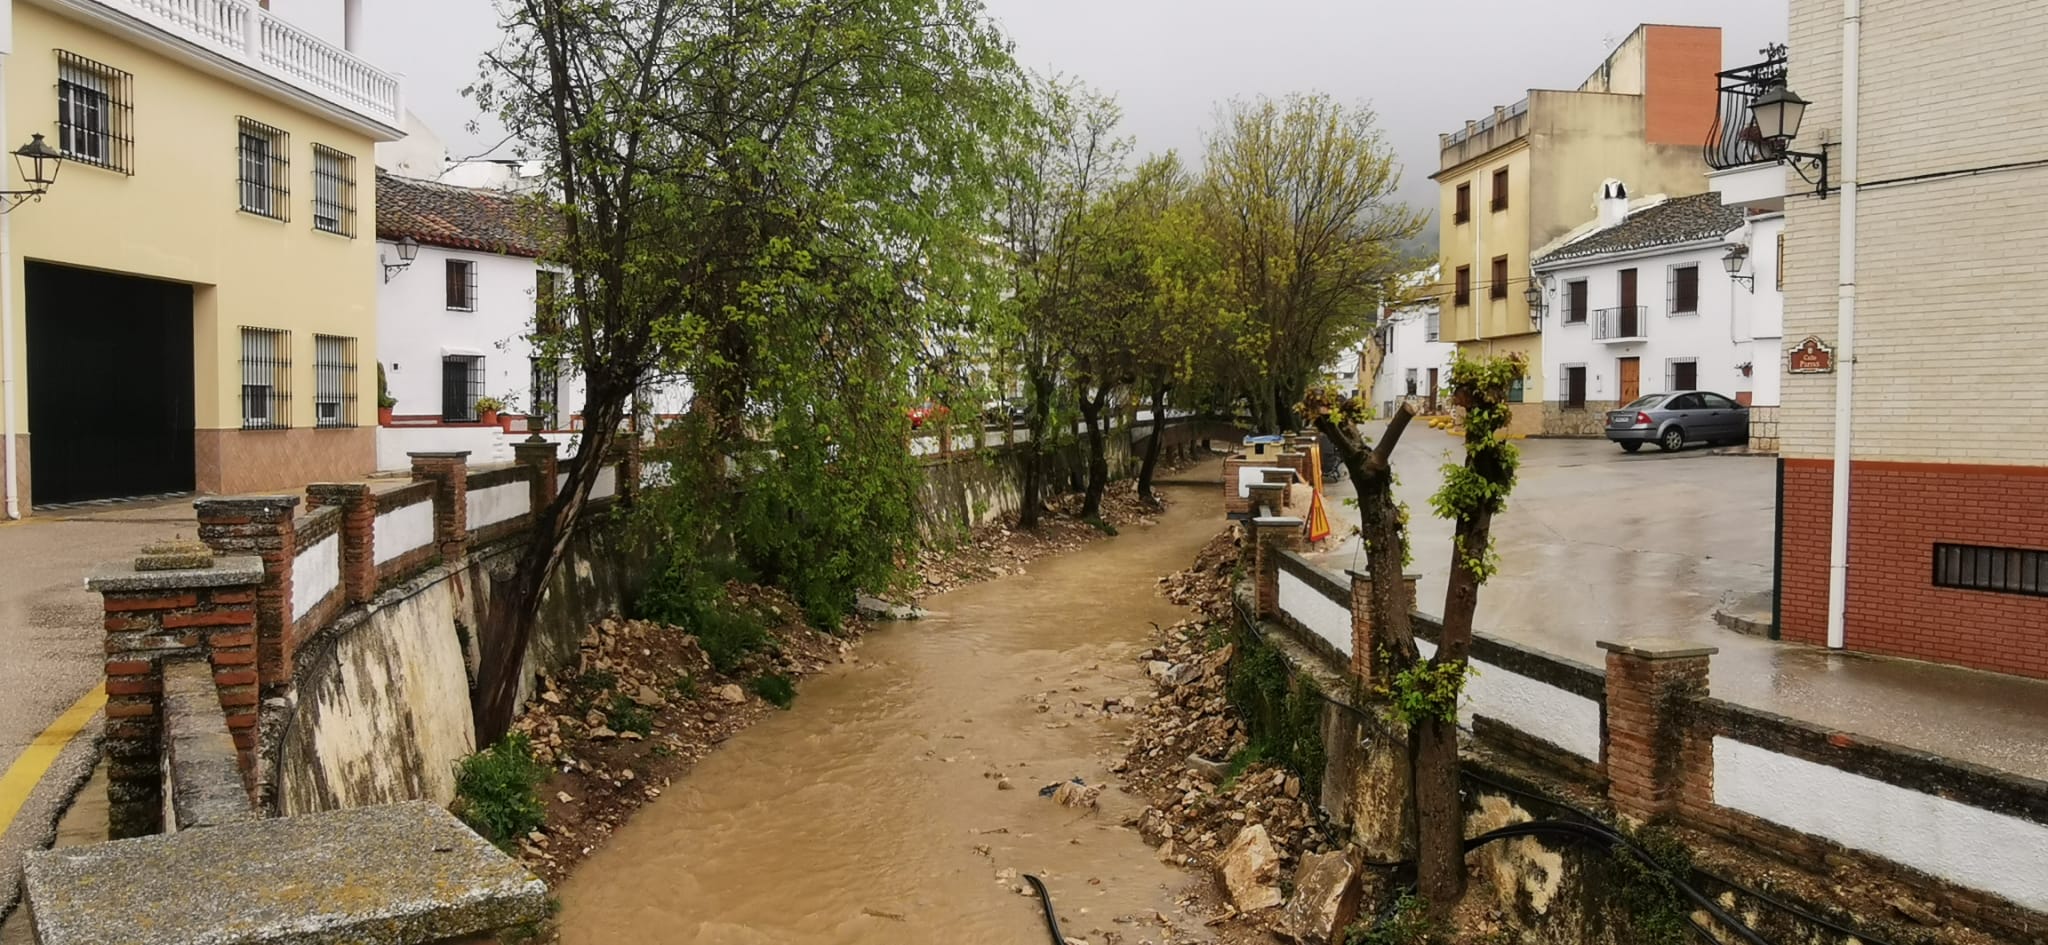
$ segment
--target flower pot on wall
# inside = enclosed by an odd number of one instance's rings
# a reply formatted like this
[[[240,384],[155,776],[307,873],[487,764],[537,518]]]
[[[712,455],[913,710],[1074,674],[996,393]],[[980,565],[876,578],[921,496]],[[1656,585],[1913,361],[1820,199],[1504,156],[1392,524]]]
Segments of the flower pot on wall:
[[[499,425],[499,415],[497,411],[493,410],[483,410],[480,415],[479,422],[484,425],[489,426]]]
[[[518,415],[504,414],[499,417],[500,425],[504,433],[511,434],[515,432],[514,428],[518,420],[521,419]]]
[[[378,422],[380,426],[388,427],[394,425],[394,407],[386,407],[380,406],[378,409]]]

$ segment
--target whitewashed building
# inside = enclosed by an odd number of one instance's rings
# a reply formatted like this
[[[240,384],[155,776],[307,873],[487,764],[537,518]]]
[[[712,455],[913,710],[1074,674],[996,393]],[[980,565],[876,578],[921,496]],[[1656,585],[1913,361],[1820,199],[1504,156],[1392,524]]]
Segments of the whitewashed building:
[[[1450,367],[1457,357],[1457,344],[1441,339],[1441,307],[1434,298],[1406,306],[1383,309],[1374,342],[1381,356],[1370,383],[1370,401],[1381,416],[1389,416],[1400,401],[1409,401],[1417,412],[1428,414],[1448,410],[1448,403],[1442,392],[1449,382]],[[1419,285],[1435,284],[1439,271],[1434,267],[1419,277]]]
[[[1775,403],[1781,305],[1775,280],[1776,254],[1752,252],[1751,244],[1773,245],[1781,220],[1774,214],[1751,221],[1742,207],[1725,205],[1716,192],[1673,198],[1658,196],[1631,202],[1624,182],[1609,180],[1603,186],[1596,219],[1538,254],[1533,269],[1542,296],[1543,374],[1548,404],[1544,434],[1562,436],[1600,436],[1605,412],[1646,394],[1693,389],[1715,391],[1748,405],[1762,386]],[[1731,256],[1741,265],[1739,273],[1730,273]]]
[[[571,411],[582,401],[581,381],[566,360],[537,358],[533,338],[537,296],[552,291],[555,274],[541,265],[540,227],[515,196],[496,190],[460,187],[378,173],[378,243],[384,266],[378,301],[378,357],[384,393],[395,400],[378,428],[378,468],[404,468],[409,451],[468,450],[474,463],[509,461],[511,443],[536,431],[558,433],[565,441],[581,425]],[[487,424],[476,404],[485,397],[504,402],[502,421]]]

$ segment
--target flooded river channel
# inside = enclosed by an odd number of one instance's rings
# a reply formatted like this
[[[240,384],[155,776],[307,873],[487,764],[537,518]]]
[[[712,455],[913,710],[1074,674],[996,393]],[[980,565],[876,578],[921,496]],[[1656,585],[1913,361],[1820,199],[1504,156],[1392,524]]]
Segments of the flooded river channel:
[[[1151,698],[1135,656],[1147,645],[1148,623],[1170,623],[1185,613],[1155,593],[1156,577],[1185,566],[1223,525],[1212,485],[1167,487],[1174,504],[1158,523],[1027,566],[1027,572],[928,599],[929,619],[883,627],[856,649],[857,659],[805,683],[795,706],[740,733],[633,818],[560,889],[563,943],[832,943],[955,943],[1036,945],[1048,941],[1037,899],[1011,891],[1025,872],[1045,877],[1069,935],[1100,943],[1099,930],[1117,930],[1127,943],[1158,936],[1158,928],[1116,923],[1117,918],[1168,912],[1190,875],[1161,863],[1134,831],[1120,825],[1143,805],[1113,788],[1103,792],[1100,811],[1069,809],[1039,796],[1040,786],[1076,776],[1101,784],[1128,731],[1127,716],[1106,719],[1082,703]],[[1207,481],[1208,466],[1179,474],[1190,483]]]

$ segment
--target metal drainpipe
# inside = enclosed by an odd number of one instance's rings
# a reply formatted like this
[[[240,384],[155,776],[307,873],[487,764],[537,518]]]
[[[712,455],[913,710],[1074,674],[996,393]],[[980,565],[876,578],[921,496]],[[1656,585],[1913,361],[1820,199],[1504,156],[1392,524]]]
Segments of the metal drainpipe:
[[[1827,645],[1834,650],[1845,647],[1850,503],[1850,469],[1852,454],[1852,409],[1855,356],[1854,341],[1858,175],[1858,146],[1861,0],[1844,0],[1842,31],[1842,121],[1838,309],[1838,342],[1835,358],[1836,377],[1829,586]]]
[[[0,490],[5,492],[5,515],[10,521],[22,518],[19,496],[16,412],[17,406],[15,361],[12,263],[10,239],[11,214],[0,213],[0,419],[0,454],[4,454],[4,469],[0,469]],[[4,78],[7,56],[0,53],[0,138],[4,138],[6,110]],[[0,181],[6,181],[5,169],[0,167]]]

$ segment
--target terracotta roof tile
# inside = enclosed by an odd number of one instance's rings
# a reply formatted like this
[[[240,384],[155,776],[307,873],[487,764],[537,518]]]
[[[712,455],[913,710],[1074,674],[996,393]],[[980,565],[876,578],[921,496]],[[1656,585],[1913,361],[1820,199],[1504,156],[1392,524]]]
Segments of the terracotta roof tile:
[[[543,250],[536,212],[515,196],[501,191],[459,187],[435,182],[395,176],[379,171],[377,175],[377,238],[391,241],[409,236],[421,244],[528,257],[539,257]]]

